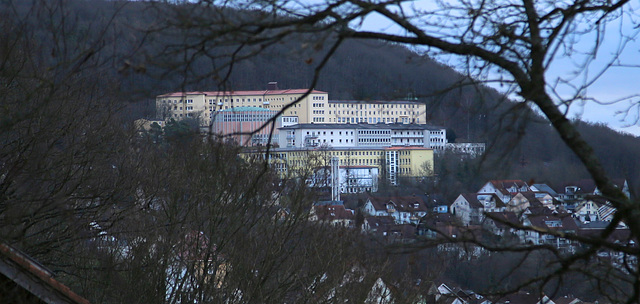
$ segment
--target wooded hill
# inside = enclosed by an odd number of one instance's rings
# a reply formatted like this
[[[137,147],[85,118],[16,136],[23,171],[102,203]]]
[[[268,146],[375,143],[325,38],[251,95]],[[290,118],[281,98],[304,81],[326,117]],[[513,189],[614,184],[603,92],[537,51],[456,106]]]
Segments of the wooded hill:
[[[557,185],[563,182],[588,178],[588,174],[546,121],[529,108],[527,104],[509,102],[494,90],[480,85],[460,87],[456,84],[468,79],[454,70],[404,46],[372,41],[359,41],[351,40],[342,44],[320,72],[315,89],[328,91],[330,99],[396,100],[416,98],[426,103],[430,123],[446,127],[451,138],[458,141],[487,142],[488,155],[482,162],[477,179],[460,185],[471,192],[486,178],[514,178]],[[198,9],[185,4],[184,10],[157,3],[90,1],[69,1],[68,6],[78,12],[76,22],[86,24],[87,32],[106,45],[99,50],[105,58],[105,78],[118,83],[122,98],[129,106],[126,112],[130,119],[153,116],[153,99],[157,94],[182,90],[264,90],[268,81],[277,81],[280,88],[308,88],[313,81],[314,71],[331,44],[331,36],[309,35],[292,36],[276,43],[267,43],[238,53],[247,57],[229,64],[232,60],[224,51],[235,50],[236,43],[228,38],[211,37],[213,45],[181,47],[189,45],[190,37],[185,28],[165,24],[159,20],[174,19],[178,21]],[[640,140],[636,137],[619,133],[604,126],[576,121],[580,130],[594,148],[612,177],[629,179],[631,189],[637,189],[640,182],[640,165],[636,157],[640,154]],[[249,18],[257,12],[228,11],[229,19]],[[205,35],[205,30],[194,24],[190,31]],[[106,33],[97,30],[107,23],[112,24]]]

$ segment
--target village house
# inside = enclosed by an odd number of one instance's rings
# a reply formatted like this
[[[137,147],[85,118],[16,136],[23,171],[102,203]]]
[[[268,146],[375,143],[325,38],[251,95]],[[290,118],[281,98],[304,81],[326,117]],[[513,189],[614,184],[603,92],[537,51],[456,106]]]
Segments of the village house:
[[[421,218],[427,214],[427,208],[422,198],[415,196],[407,196],[403,197],[369,197],[364,207],[364,214],[371,216],[392,216],[397,224],[417,224]]]
[[[496,235],[504,237],[514,237],[521,238],[522,231],[513,227],[521,224],[518,217],[514,212],[504,212],[493,212],[487,213],[484,219],[482,224],[485,229],[491,232]]]
[[[524,192],[531,191],[531,189],[527,183],[521,180],[490,180],[476,193],[493,193],[497,195],[503,202],[508,202],[516,193],[520,192]]]
[[[484,218],[484,212],[499,212],[504,211],[505,205],[495,193],[465,193],[458,196],[449,209],[451,213],[459,218],[464,225],[473,224],[479,224]]]
[[[316,202],[310,212],[309,221],[317,221],[323,223],[328,223],[334,226],[349,228],[353,228],[355,223],[355,215],[354,211],[350,209],[346,209],[342,202],[338,201],[330,201],[326,202]]]
[[[578,230],[578,227],[575,221],[571,216],[565,215],[538,215],[536,216],[530,216],[523,220],[523,225],[525,226],[534,227],[552,232],[559,232],[567,234],[577,234]],[[542,233],[538,231],[527,230],[525,231],[524,242],[535,244],[547,244],[556,246],[558,248],[562,248],[570,246],[571,242],[564,238],[549,234]]]
[[[515,193],[511,199],[507,202],[505,210],[510,212],[521,213],[526,209],[530,207],[544,207],[541,201],[537,198],[535,193],[530,191],[522,192]]]

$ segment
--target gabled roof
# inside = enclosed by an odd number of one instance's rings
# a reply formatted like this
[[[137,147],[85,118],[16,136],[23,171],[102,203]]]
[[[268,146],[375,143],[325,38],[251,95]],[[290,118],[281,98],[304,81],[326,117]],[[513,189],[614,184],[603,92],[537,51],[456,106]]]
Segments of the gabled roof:
[[[526,192],[519,192],[522,196],[526,198],[529,203],[531,207],[542,207],[543,205],[537,197],[536,198],[535,192],[528,191]]]
[[[556,214],[550,209],[546,207],[542,206],[531,206],[527,208],[526,209],[525,213],[529,214],[529,216],[534,215],[532,216],[541,215],[552,215]]]
[[[389,226],[395,224],[395,220],[393,217],[389,216],[368,216],[370,217],[365,217],[364,221],[368,223],[371,228],[380,228]]]
[[[604,205],[611,206],[610,201],[603,197],[599,195],[587,195],[585,198],[586,201],[590,201],[594,203],[599,207],[606,206]]]
[[[569,231],[577,231],[578,227],[574,219],[570,216],[541,215],[533,215],[528,217],[528,221],[531,223],[531,226],[536,227],[552,230]]]
[[[505,205],[501,199],[494,193],[464,193],[460,195],[463,196],[467,202],[469,202],[470,206],[474,208],[484,208],[484,206],[482,202],[477,198],[480,196],[491,196],[491,200],[495,202],[496,207],[504,207]]]
[[[441,194],[431,194],[423,196],[423,199],[428,208],[430,208],[430,209],[434,207],[445,205],[447,204],[445,199],[443,195]]]
[[[556,191],[546,184],[533,184],[532,187],[534,187],[540,192],[545,192],[550,194],[551,196],[556,197],[558,196],[558,193]]]
[[[474,193],[462,193],[464,194],[460,194],[469,204],[470,207],[473,208],[477,209],[482,208],[484,207],[482,203],[478,200],[476,194]]]
[[[544,295],[524,293],[518,293],[506,295],[495,303],[504,304],[508,303],[511,304],[534,304],[541,303],[542,299]],[[550,304],[554,304],[554,302],[549,299],[543,303]]]
[[[495,188],[502,192],[503,194],[507,194],[512,193],[507,190],[507,189],[515,185],[517,188],[528,187],[528,186],[524,181],[520,180],[491,180],[487,183],[491,183],[493,186]]]
[[[595,183],[593,180],[589,179],[584,179],[576,181],[575,181],[563,184],[562,187],[561,191],[565,192],[566,188],[567,187],[574,186],[578,188],[575,192],[577,194],[591,194],[595,191],[596,187]]]
[[[387,211],[387,204],[392,204],[397,211],[402,212],[427,212],[428,210],[422,198],[417,196],[408,196],[386,197],[376,197],[372,196],[368,198],[372,204],[375,210],[382,211]]]
[[[0,243],[0,284],[4,285],[7,279],[19,286],[21,292],[18,296],[32,295],[44,303],[88,304],[90,302],[72,291],[66,286],[55,279],[52,272],[43,266],[31,257],[8,245]],[[22,301],[11,297],[15,294],[3,291],[0,295],[0,300],[12,302],[20,302]],[[29,298],[29,302],[33,302],[33,298]]]
[[[485,218],[485,220],[490,220],[494,223],[497,228],[501,229],[505,229],[510,228],[507,223],[515,224],[516,225],[520,225],[520,222],[515,212],[489,212]]]
[[[314,206],[315,213],[319,220],[323,221],[340,220],[353,220],[355,217],[353,211],[344,207],[344,205],[320,205],[318,206]]]

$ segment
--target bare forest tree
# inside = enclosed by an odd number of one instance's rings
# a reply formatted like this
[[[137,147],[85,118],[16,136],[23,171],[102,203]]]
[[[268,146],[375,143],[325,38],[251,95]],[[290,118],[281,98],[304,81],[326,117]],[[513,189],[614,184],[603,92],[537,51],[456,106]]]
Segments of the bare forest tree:
[[[444,58],[469,75],[457,85],[475,85],[479,82],[496,83],[507,88],[506,92],[512,96],[510,116],[503,121],[503,126],[517,130],[518,134],[525,132],[528,120],[537,119],[530,109],[538,110],[580,160],[603,194],[617,210],[614,218],[601,235],[588,238],[546,230],[538,232],[579,242],[585,245],[582,250],[568,255],[548,246],[517,247],[483,243],[475,237],[465,240],[498,251],[544,251],[554,256],[544,263],[548,269],[502,291],[507,292],[534,285],[543,290],[563,280],[566,275],[575,272],[594,278],[604,277],[597,285],[612,300],[632,303],[640,299],[640,276],[637,260],[640,251],[637,246],[612,242],[609,238],[619,224],[624,223],[629,227],[631,243],[637,242],[640,231],[640,204],[625,196],[612,182],[600,161],[567,115],[568,107],[578,102],[602,102],[587,94],[586,88],[604,72],[599,72],[593,77],[588,73],[589,63],[598,55],[603,37],[610,34],[606,30],[610,24],[621,24],[622,20],[638,18],[630,1],[559,1],[443,1],[421,7],[411,1],[371,1],[349,0],[321,1],[256,1],[231,2],[203,1],[197,4],[187,1],[162,12],[168,16],[170,33],[187,36],[168,53],[174,58],[184,58],[179,62],[189,77],[209,77],[224,82],[238,62],[262,52],[267,52],[270,46],[295,37],[307,42],[299,46],[300,53],[309,52],[308,62],[314,67],[313,87],[322,74],[322,69],[341,45],[350,39],[379,40],[411,46],[418,51]],[[586,76],[578,83],[551,75],[550,70],[563,57],[577,56],[583,60],[575,73]],[[586,267],[587,262],[599,265],[595,255],[601,247],[623,254],[628,263],[621,267],[604,270],[598,266]],[[360,26],[366,18],[376,15],[400,30],[393,31],[375,31]],[[205,74],[192,73],[191,67],[197,62],[208,62],[213,67]],[[636,37],[636,31],[621,34],[621,47]],[[619,51],[610,55],[608,68],[618,61]],[[560,92],[562,84],[573,89],[568,96]],[[511,224],[513,228],[526,230],[531,228]],[[190,22],[181,22],[189,15]]]
[[[401,302],[417,302],[425,291],[415,282],[432,281],[442,270],[445,256],[431,254],[445,243],[497,252],[515,252],[504,271],[484,290],[497,296],[527,288],[550,293],[577,279],[586,279],[609,301],[635,303],[640,297],[639,249],[636,245],[640,234],[640,206],[615,187],[594,153],[565,113],[571,103],[594,100],[585,91],[593,79],[575,85],[571,98],[556,91],[563,79],[550,78],[549,71],[559,57],[574,54],[581,38],[597,37],[587,52],[580,73],[598,53],[607,26],[634,14],[631,1],[444,1],[420,8],[405,0],[377,1],[349,0],[306,1],[288,0],[126,2],[33,0],[0,2],[0,91],[3,97],[0,121],[0,241],[20,248],[39,259],[79,293],[96,302],[243,303],[359,302],[372,301],[371,286],[384,277]],[[308,211],[315,197],[302,180],[285,180],[265,164],[264,158],[241,158],[238,147],[200,135],[199,131],[177,122],[151,132],[140,132],[126,119],[129,99],[152,92],[136,92],[135,85],[159,78],[176,80],[184,91],[206,83],[222,89],[234,86],[230,79],[239,66],[258,55],[268,57],[275,46],[284,45],[305,61],[294,64],[292,69],[310,72],[309,88],[314,88],[334,54],[352,39],[383,41],[406,45],[418,52],[456,62],[456,68],[469,74],[454,86],[477,85],[483,81],[503,84],[514,101],[502,124],[524,133],[528,120],[537,119],[530,108],[540,112],[584,165],[602,193],[617,210],[611,223],[600,236],[586,237],[504,223],[515,229],[565,238],[584,245],[568,253],[547,245],[519,245],[462,231],[458,238],[422,242],[409,246],[390,246],[397,255],[386,256],[378,243],[351,231],[309,223]],[[370,31],[359,25],[374,14],[394,24],[398,32]],[[629,243],[610,242],[610,237],[621,222],[629,226]],[[623,264],[613,266],[596,255],[603,248],[621,255]]]
[[[374,282],[381,277],[400,284],[405,278],[392,272],[400,263],[390,263],[374,244],[356,232],[319,225],[308,220],[310,205],[318,197],[306,187],[304,179],[287,181],[266,165],[264,158],[244,158],[239,156],[239,147],[201,135],[198,129],[184,121],[173,121],[162,127],[155,123],[149,131],[141,131],[129,120],[130,100],[138,91],[124,88],[123,79],[132,79],[159,64],[160,55],[172,58],[164,63],[171,64],[178,49],[190,52],[188,44],[196,41],[187,35],[176,45],[146,53],[139,49],[153,33],[136,28],[140,10],[154,15],[155,9],[169,9],[170,15],[185,13],[180,5],[141,7],[139,3],[91,1],[34,1],[0,1],[0,92],[3,96],[0,127],[0,241],[23,250],[54,271],[58,279],[95,303],[281,303],[365,301]],[[165,30],[179,36],[168,14],[151,28],[153,32]],[[191,76],[188,71],[180,71],[187,81]],[[134,35],[124,35],[125,29],[132,30]],[[420,277],[426,280],[431,274],[421,273]],[[406,292],[406,297],[419,295]]]

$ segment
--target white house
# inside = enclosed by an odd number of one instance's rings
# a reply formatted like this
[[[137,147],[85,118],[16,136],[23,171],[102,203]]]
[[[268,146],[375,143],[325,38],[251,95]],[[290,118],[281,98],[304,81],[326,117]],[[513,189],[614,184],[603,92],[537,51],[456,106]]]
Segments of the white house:
[[[461,219],[462,223],[466,225],[471,224],[479,224],[484,218],[484,212],[499,212],[504,211],[505,205],[496,194],[490,193],[463,193],[458,196],[449,209],[451,213]]]
[[[420,197],[412,196],[407,197],[370,197],[365,204],[364,209],[364,213],[371,216],[392,216],[397,224],[417,224],[421,218],[427,214],[428,207]]]
[[[493,193],[497,195],[503,202],[508,202],[516,193],[521,192],[531,191],[529,185],[525,182],[521,180],[489,180],[477,193]]]

